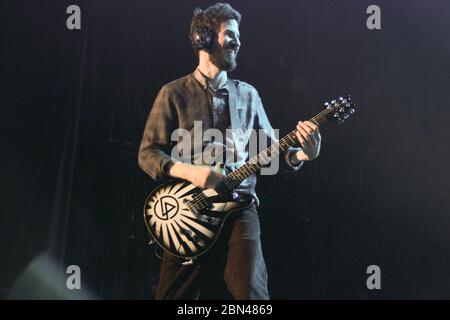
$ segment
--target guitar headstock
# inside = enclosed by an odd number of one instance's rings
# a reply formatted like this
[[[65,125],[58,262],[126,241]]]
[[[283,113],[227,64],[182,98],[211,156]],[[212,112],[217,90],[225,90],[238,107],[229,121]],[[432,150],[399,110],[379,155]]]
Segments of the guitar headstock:
[[[351,99],[350,94],[346,98],[340,97],[339,99],[330,101],[325,103],[324,105],[326,109],[324,110],[325,114],[324,115],[327,119],[331,119],[335,120],[338,124],[342,124],[347,118],[355,112],[355,106]]]

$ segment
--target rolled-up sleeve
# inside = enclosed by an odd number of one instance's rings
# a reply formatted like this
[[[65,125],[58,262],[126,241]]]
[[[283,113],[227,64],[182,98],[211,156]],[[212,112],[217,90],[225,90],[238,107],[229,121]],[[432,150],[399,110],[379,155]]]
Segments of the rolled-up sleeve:
[[[254,100],[256,110],[256,114],[258,129],[263,129],[265,133],[272,141],[277,142],[278,140],[272,127],[265,111],[260,97],[256,91],[255,95]],[[283,153],[279,156],[285,161],[281,161],[282,167],[285,171],[296,171],[300,169],[304,162],[300,162],[295,165],[292,162],[292,155],[297,152],[303,150],[298,147],[290,147]]]
[[[176,108],[171,100],[172,96],[169,87],[165,86],[159,91],[147,120],[140,146],[138,156],[138,162],[140,167],[152,178],[157,181],[169,179],[168,170],[168,166],[175,161],[169,156],[170,150],[170,139],[172,132],[176,127],[177,117]]]

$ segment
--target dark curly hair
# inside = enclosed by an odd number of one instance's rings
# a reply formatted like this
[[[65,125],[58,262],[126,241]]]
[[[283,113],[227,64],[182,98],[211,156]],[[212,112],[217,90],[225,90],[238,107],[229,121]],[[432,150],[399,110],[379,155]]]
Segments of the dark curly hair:
[[[198,7],[194,9],[193,16],[191,21],[190,32],[189,36],[192,42],[192,34],[195,29],[207,29],[213,32],[218,32],[221,23],[227,20],[236,20],[239,26],[241,19],[241,14],[227,3],[217,3],[209,7],[204,10]]]

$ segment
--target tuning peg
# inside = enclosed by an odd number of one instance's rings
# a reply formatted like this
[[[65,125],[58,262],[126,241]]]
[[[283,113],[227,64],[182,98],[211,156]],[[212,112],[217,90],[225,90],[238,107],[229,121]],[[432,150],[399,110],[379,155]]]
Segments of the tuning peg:
[[[341,124],[345,121],[343,119],[339,118],[338,117],[337,122],[339,124]]]
[[[349,111],[350,114],[353,114],[355,111],[354,107],[353,109],[352,107]]]
[[[338,101],[339,99],[339,102],[343,102],[344,98],[343,97],[339,97]]]

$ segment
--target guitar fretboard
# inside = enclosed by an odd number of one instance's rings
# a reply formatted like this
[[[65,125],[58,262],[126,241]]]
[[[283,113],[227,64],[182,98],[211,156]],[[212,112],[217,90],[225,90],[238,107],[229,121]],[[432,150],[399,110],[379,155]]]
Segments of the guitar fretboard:
[[[220,194],[226,193],[238,186],[247,178],[255,173],[264,166],[269,164],[276,157],[280,157],[278,156],[299,142],[296,136],[297,130],[295,129],[275,143],[245,163],[244,165],[227,175],[222,183],[216,187],[216,191]],[[309,120],[317,125],[321,124],[327,120],[327,115],[336,110],[333,106],[324,110]]]

